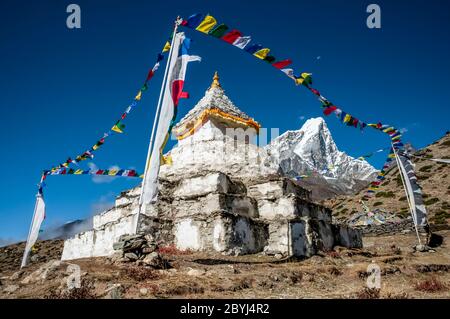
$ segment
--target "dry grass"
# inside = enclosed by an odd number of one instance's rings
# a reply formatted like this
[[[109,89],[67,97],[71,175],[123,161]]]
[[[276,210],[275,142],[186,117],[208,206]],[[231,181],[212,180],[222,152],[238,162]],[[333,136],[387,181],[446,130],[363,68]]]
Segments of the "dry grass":
[[[440,292],[446,290],[447,288],[445,284],[435,277],[432,277],[416,283],[415,286],[415,290],[423,292],[432,293]]]
[[[357,293],[356,295],[358,299],[379,299],[380,297],[380,289],[374,288],[368,288],[366,287]]]
[[[132,266],[126,268],[122,271],[124,275],[125,276],[133,280],[138,281],[142,281],[159,279],[161,276],[160,274],[152,269],[146,268],[144,267]]]
[[[189,255],[193,253],[191,250],[180,250],[175,247],[175,245],[168,245],[170,246],[161,247],[157,250],[160,254],[175,255]]]
[[[93,281],[85,278],[82,280],[79,288],[73,288],[67,291],[57,291],[55,290],[43,298],[47,299],[96,299],[100,297],[95,293],[95,289]]]

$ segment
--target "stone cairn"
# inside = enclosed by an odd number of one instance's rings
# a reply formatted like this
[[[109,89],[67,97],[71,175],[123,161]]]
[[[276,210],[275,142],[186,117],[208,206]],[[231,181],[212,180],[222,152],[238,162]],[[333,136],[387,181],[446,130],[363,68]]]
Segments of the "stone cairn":
[[[165,269],[170,268],[170,263],[165,259],[161,255],[158,251],[159,246],[150,234],[140,234],[130,235],[126,234],[119,237],[118,241],[113,244],[113,249],[115,250],[114,259],[119,262],[126,263],[134,262],[138,265],[142,265],[149,266],[155,269]]]

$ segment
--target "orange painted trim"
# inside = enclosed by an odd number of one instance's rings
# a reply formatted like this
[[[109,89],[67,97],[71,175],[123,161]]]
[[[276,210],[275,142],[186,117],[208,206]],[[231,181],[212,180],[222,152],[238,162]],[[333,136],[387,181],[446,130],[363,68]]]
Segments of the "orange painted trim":
[[[202,112],[191,128],[186,128],[187,124],[181,129],[176,132],[178,141],[188,137],[192,135],[201,127],[207,122],[209,116],[215,116],[241,124],[251,127],[255,128],[258,134],[260,128],[260,124],[255,121],[251,119],[247,120],[240,117],[229,114],[220,110],[216,108],[211,108],[213,109],[208,109]]]

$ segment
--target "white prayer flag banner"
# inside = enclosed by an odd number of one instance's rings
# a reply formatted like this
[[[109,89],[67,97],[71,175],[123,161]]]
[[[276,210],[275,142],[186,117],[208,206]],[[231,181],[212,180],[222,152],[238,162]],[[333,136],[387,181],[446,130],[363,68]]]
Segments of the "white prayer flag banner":
[[[35,207],[35,210],[32,223],[26,245],[25,250],[22,261],[21,268],[27,264],[28,257],[31,250],[38,238],[39,234],[40,227],[42,223],[45,218],[45,203],[43,198],[40,192],[37,196]]]
[[[189,56],[187,52],[190,43],[190,39],[186,38],[184,33],[180,32],[175,35],[174,43],[172,49],[170,59],[169,71],[165,88],[155,139],[147,171],[144,177],[143,185],[142,202],[144,206],[156,201],[158,190],[158,177],[161,161],[160,155],[165,144],[165,140],[169,130],[174,114],[175,108],[182,93],[187,66],[188,62],[197,61],[201,61],[200,57],[194,56]]]

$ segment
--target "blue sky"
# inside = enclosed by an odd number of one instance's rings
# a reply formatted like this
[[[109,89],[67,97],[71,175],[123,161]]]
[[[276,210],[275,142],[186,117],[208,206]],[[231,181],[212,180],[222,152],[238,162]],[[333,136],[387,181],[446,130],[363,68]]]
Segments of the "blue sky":
[[[273,1],[146,1],[32,1],[20,2],[7,0],[0,3],[0,105],[3,117],[0,129],[2,181],[0,185],[0,240],[25,239],[33,210],[37,183],[41,172],[90,147],[114,122],[131,101],[168,36],[174,19],[178,14],[184,17],[196,12],[210,13],[222,22],[241,31],[271,49],[276,58],[293,58],[295,70],[313,72],[314,86],[339,107],[367,122],[381,121],[406,130],[403,141],[410,141],[417,147],[425,146],[443,135],[449,129],[450,71],[449,48],[450,6],[448,1]],[[213,72],[218,70],[227,95],[243,110],[268,128],[279,127],[281,132],[299,128],[306,119],[322,115],[319,103],[306,89],[294,86],[290,80],[265,63],[217,39],[187,29],[187,35],[193,39],[191,53],[202,56],[203,62],[190,64],[185,87],[192,97],[180,103],[179,117],[183,116],[203,95],[210,83]],[[120,191],[136,185],[136,180],[117,179],[100,182],[86,176],[56,176],[48,178],[45,193],[47,208],[47,218],[43,229],[74,219],[84,218],[107,207]],[[153,79],[141,103],[127,119],[125,133],[109,139],[93,160],[98,167],[107,168],[113,165],[143,170],[151,127],[162,76],[160,71]],[[388,139],[382,134],[368,128],[362,135],[357,130],[343,126],[333,115],[325,119],[339,148],[356,157],[388,145]],[[366,25],[366,6],[373,2],[381,6],[382,29],[368,29]],[[81,29],[67,29],[66,24],[66,8],[72,2],[81,6]],[[385,158],[382,154],[370,160],[378,168]]]

